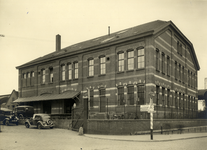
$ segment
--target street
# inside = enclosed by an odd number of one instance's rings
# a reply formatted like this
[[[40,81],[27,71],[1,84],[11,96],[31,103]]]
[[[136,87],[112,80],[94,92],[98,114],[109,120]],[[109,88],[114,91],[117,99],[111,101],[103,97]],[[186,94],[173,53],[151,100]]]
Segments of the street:
[[[164,150],[168,149],[172,150],[176,149],[189,150],[193,150],[197,149],[201,150],[205,150],[207,146],[207,137],[200,138],[196,138],[181,140],[170,141],[158,142],[147,141],[145,142],[125,141],[101,139],[93,138],[85,136],[86,135],[81,136],[76,132],[70,130],[54,128],[55,129],[43,129],[31,128],[27,129],[22,125],[17,126],[15,125],[7,126],[1,125],[0,140],[0,150],[38,150],[36,149],[43,150],[124,150],[128,149],[133,150],[131,149],[151,150],[155,149]]]

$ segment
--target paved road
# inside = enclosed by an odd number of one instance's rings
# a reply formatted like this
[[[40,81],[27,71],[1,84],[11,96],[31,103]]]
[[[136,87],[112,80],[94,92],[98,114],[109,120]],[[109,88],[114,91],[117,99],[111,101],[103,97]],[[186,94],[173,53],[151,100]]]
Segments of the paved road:
[[[206,150],[207,144],[207,137],[198,138],[194,138],[183,140],[167,141],[161,142],[157,142],[141,141],[143,142],[135,141],[126,141],[122,140],[122,141],[110,139],[98,139],[94,136],[95,137],[84,135],[86,136],[79,136],[77,132],[72,131],[64,129],[56,129],[58,128],[50,129],[41,129],[41,130],[34,128],[27,129],[22,125],[17,126],[1,126],[0,141],[0,150],[38,150],[36,149],[43,150],[129,150],[127,149],[134,150],[140,149],[143,150],[155,150],[153,149],[165,150],[167,149],[172,150],[176,149],[177,150],[181,149],[182,150],[193,150],[197,149],[202,150]]]

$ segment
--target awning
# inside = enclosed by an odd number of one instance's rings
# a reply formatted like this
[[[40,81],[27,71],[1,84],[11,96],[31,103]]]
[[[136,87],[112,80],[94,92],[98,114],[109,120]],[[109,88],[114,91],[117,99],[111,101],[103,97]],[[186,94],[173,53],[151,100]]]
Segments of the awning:
[[[73,98],[79,95],[81,93],[77,91],[69,91],[59,94],[49,94],[37,96],[31,97],[19,98],[13,102],[28,102],[41,101],[54,100],[69,99]]]

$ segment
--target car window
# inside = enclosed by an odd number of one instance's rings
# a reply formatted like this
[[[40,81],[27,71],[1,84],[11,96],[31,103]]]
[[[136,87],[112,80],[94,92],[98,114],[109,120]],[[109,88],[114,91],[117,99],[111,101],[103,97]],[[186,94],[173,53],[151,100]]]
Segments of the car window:
[[[35,119],[36,120],[40,120],[42,118],[39,116],[35,116],[34,120]]]

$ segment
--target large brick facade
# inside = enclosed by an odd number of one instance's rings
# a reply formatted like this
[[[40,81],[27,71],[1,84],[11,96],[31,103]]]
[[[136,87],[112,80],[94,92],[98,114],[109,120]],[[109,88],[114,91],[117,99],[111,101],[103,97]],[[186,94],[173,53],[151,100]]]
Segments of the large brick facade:
[[[89,118],[97,118],[101,113],[104,117],[106,113],[108,118],[113,118],[114,114],[123,114],[125,118],[148,118],[149,114],[145,112],[140,112],[140,105],[148,104],[150,100],[149,92],[155,92],[153,99],[155,106],[155,118],[195,118],[197,113],[197,73],[199,66],[192,44],[179,30],[171,21],[167,22],[161,21],[155,21],[149,23],[101,37],[67,47],[60,50],[58,49],[54,52],[18,67],[19,71],[19,90],[20,98],[38,96],[46,94],[60,94],[67,91],[75,91],[80,92],[78,100],[71,99],[47,101],[39,101],[33,103],[36,113],[40,113],[44,112],[54,114],[70,113],[73,105],[82,106],[84,97],[89,99]]]

